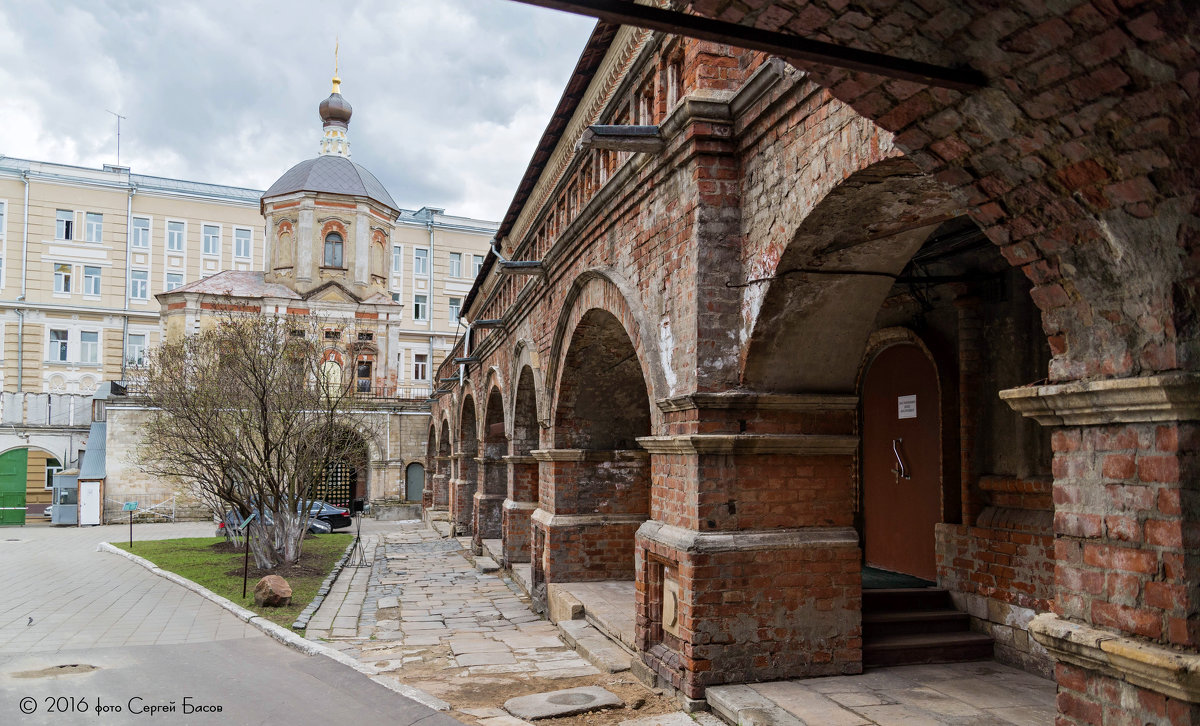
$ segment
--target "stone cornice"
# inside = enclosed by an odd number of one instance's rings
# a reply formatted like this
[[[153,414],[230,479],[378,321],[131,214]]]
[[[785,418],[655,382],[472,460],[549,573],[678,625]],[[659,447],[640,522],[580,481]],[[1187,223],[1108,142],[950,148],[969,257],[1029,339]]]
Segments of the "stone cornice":
[[[537,463],[538,459],[534,456],[518,455],[506,455],[502,457],[504,462],[515,464],[528,464]]]
[[[1200,655],[1193,652],[1181,652],[1156,644],[1067,621],[1051,613],[1042,613],[1029,622],[1030,634],[1058,660],[1101,673],[1168,696],[1193,703],[1200,703]]]
[[[539,503],[535,502],[526,502],[516,501],[506,498],[503,503],[502,507],[507,510],[530,511],[537,509]]]
[[[630,514],[554,514],[538,507],[531,515],[531,519],[545,526],[568,526],[591,525],[627,524],[639,523],[646,521],[648,515]]]
[[[827,394],[789,394],[763,393],[747,391],[731,391],[719,393],[695,393],[661,400],[656,403],[662,412],[674,412],[697,409],[729,409],[815,411],[856,410],[859,398],[855,395]]]
[[[639,438],[638,443],[651,454],[788,454],[811,455],[848,455],[857,452],[859,437],[831,435],[794,435],[748,434],[725,435],[717,434],[686,434],[673,436]]]
[[[832,546],[858,547],[858,536],[852,527],[819,527],[771,530],[702,532],[668,525],[650,519],[641,525],[636,535],[640,538],[666,546],[677,551],[696,554],[756,550],[769,550]]]
[[[591,461],[595,462],[602,461],[645,460],[648,456],[647,452],[640,450],[599,450],[577,449],[544,449],[531,451],[532,458],[540,462],[563,461],[574,462]]]
[[[1134,378],[1112,379],[1000,390],[999,397],[1015,411],[1048,426],[1075,425],[1095,425],[1195,420],[1200,420],[1200,374],[1181,372]]]

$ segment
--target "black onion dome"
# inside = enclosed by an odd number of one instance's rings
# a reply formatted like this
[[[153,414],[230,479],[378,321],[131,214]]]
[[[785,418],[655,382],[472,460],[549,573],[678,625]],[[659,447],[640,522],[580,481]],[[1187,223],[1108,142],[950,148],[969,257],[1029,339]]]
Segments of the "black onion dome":
[[[283,175],[262,195],[264,201],[274,197],[301,191],[367,197],[397,213],[399,209],[382,183],[368,170],[345,157],[337,155],[323,155],[298,163]]]
[[[320,104],[319,109],[320,118],[324,124],[337,123],[347,127],[351,118],[353,110],[351,105],[340,93],[334,92]]]

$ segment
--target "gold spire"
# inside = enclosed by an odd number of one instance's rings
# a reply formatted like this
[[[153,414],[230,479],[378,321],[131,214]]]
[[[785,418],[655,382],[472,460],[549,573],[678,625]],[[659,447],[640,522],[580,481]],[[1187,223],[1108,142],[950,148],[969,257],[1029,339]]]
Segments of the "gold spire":
[[[339,39],[335,35],[335,71],[332,80],[332,93],[340,93],[340,86],[341,80],[338,75],[338,53],[340,44]]]

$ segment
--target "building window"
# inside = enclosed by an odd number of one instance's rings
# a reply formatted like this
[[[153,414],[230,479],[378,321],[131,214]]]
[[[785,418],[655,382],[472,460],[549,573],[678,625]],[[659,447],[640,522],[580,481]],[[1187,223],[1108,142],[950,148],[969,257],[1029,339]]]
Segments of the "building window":
[[[413,319],[415,320],[422,321],[427,320],[427,296],[423,294],[415,294],[413,302]]]
[[[50,347],[49,352],[51,361],[56,362],[68,362],[68,331],[64,330],[55,330],[51,329],[49,333]]]
[[[85,266],[83,269],[83,295],[98,296],[101,294],[101,267]]]
[[[98,243],[102,242],[102,214],[88,212],[85,216],[85,224],[86,240],[91,243]]]
[[[148,272],[145,270],[132,270],[130,274],[130,295],[131,299],[140,300],[148,300]]]
[[[392,251],[392,269],[393,273],[400,273],[402,270],[402,255],[403,247],[395,244]]]
[[[141,367],[145,364],[146,335],[142,334],[130,334],[127,336],[126,349],[126,365],[133,367]]]
[[[234,256],[240,258],[251,258],[251,250],[252,230],[243,228],[234,228]]]
[[[150,245],[150,220],[147,218],[141,218],[133,217],[132,240],[132,247],[142,249],[148,249]]]
[[[324,330],[324,339],[329,340],[340,340],[341,334],[341,330]]]
[[[429,272],[428,259],[429,253],[427,249],[419,249],[414,249],[414,275],[419,276],[427,276]]]
[[[357,363],[356,370],[356,390],[360,393],[369,393],[371,389],[371,381],[372,365],[371,361],[361,360]]]
[[[449,253],[449,269],[448,276],[454,278],[458,278],[462,277],[462,253]]]
[[[370,342],[374,341],[374,332],[369,331],[365,332],[357,332],[357,340],[360,342]]]
[[[428,354],[414,354],[413,359],[413,379],[421,381],[427,380],[428,376]]]
[[[391,297],[393,302],[399,304],[401,303],[402,296],[400,292],[392,292]]]
[[[45,479],[45,489],[53,489],[53,477],[57,474],[63,471],[63,467],[58,459],[54,458],[48,458],[46,462]]]
[[[184,251],[185,222],[171,221],[167,223],[167,249],[170,251]]]
[[[473,277],[476,278],[478,277],[483,266],[484,260],[484,255],[473,255]]]
[[[343,240],[340,234],[336,232],[331,232],[325,237],[324,248],[324,266],[334,268],[343,268]]]
[[[80,363],[93,364],[98,363],[99,359],[99,333],[95,331],[82,331],[80,339]]]
[[[61,240],[71,240],[73,234],[74,212],[70,210],[63,210],[59,209],[56,214],[56,239]]]
[[[167,273],[165,287],[165,291],[172,291],[182,286],[183,282],[183,273]]]
[[[54,264],[54,293],[64,293],[68,294],[72,292],[71,281],[72,266],[69,264],[61,264]]]
[[[455,297],[448,298],[449,315],[449,319],[452,324],[457,324],[460,316],[461,308],[461,298]]]
[[[220,228],[215,225],[203,225],[202,229],[203,247],[203,254],[208,255],[219,255],[220,251]]]

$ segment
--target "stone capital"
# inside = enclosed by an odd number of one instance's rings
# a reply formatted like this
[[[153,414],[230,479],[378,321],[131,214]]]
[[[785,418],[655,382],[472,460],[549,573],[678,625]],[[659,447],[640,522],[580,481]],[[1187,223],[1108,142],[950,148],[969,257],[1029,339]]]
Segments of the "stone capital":
[[[639,438],[638,443],[651,454],[782,454],[805,455],[850,455],[857,451],[859,440],[857,436],[814,435],[738,434],[734,435],[712,434],[683,434],[685,435]]]
[[[642,524],[637,533],[638,538],[666,546],[678,552],[695,554],[755,550],[795,549],[813,547],[858,547],[858,535],[852,527],[816,527],[770,530],[719,531],[704,532],[668,525],[649,519]]]
[[[1014,411],[1048,426],[1079,425],[1095,425],[1200,420],[1200,373],[1167,373],[1151,376],[1015,388],[1000,391],[999,395]]]
[[[697,409],[724,409],[799,411],[836,411],[855,410],[858,404],[858,396],[838,394],[785,394],[744,391],[729,391],[718,393],[697,393],[658,400],[657,405],[664,412],[673,412]]]
[[[544,449],[531,451],[532,458],[540,462],[581,462],[586,461],[591,462],[644,460],[648,457],[648,453],[639,449],[623,450],[556,449]]]
[[[1178,651],[1156,644],[1065,620],[1052,613],[1044,613],[1034,617],[1029,624],[1029,629],[1035,640],[1047,649],[1056,659],[1175,698],[1192,703],[1200,703],[1200,654]]]
[[[513,464],[532,464],[537,463],[538,459],[536,457],[527,455],[507,455],[502,457],[503,461]]]
[[[647,515],[641,514],[583,514],[557,515],[537,507],[530,518],[546,527],[589,526],[600,526],[614,524],[634,524],[646,521]]]

